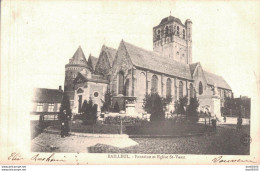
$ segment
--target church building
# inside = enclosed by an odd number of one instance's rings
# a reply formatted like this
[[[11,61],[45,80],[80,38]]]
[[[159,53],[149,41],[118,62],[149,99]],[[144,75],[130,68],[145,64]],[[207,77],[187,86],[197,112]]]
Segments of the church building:
[[[82,104],[84,100],[92,99],[95,104],[98,104],[100,110],[104,102],[104,97],[106,92],[112,93],[112,107],[117,103],[120,109],[127,113],[138,115],[143,112],[142,105],[145,94],[156,92],[163,97],[172,97],[172,102],[169,106],[170,111],[174,111],[174,102],[179,99],[185,96],[190,97],[196,96],[199,100],[200,104],[200,110],[207,110],[221,118],[220,108],[223,104],[224,97],[231,97],[232,91],[229,85],[222,77],[206,71],[202,67],[200,63],[192,63],[192,21],[187,19],[184,24],[177,18],[171,16],[163,18],[159,24],[153,28],[153,51],[143,49],[123,40],[120,43],[116,50],[103,44],[98,59],[90,55],[87,61],[80,46],[65,67],[65,73],[64,92],[69,96],[73,113],[79,113]],[[131,106],[135,110],[128,110]]]

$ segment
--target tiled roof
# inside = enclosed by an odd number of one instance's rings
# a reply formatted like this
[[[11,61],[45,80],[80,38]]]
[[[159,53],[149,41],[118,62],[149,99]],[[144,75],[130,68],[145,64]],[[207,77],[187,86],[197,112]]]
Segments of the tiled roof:
[[[90,65],[90,67],[94,70],[98,60],[99,59],[95,57],[90,54],[89,58],[88,59],[88,65]]]
[[[190,71],[192,75],[194,73],[194,71],[199,63],[194,63],[190,64]]]
[[[103,50],[107,52],[110,65],[111,68],[117,51],[116,49],[103,45],[101,51],[103,51]]]
[[[162,19],[159,25],[171,22],[173,21],[178,23],[182,25],[184,25],[179,18],[174,17],[172,16],[168,16],[170,17],[166,17]]]
[[[71,59],[70,58],[69,64],[73,64],[76,65],[74,64],[83,65],[87,65],[87,62],[85,56],[81,47],[80,45],[79,47],[76,51]]]
[[[123,43],[130,57],[132,62],[135,66],[154,71],[161,73],[167,74],[169,75],[191,80],[192,79],[191,77],[190,68],[188,64],[185,64],[175,61],[163,56],[160,56],[159,54],[152,51],[149,51],[136,46],[126,42],[122,40],[121,44],[122,43]]]
[[[34,91],[34,95],[32,101],[42,103],[61,103],[63,95],[63,91],[62,90],[54,89],[37,88]]]
[[[204,71],[205,76],[208,84],[209,84],[214,86],[215,85],[218,87],[226,89],[231,90],[231,88],[228,84],[224,79],[223,77],[215,74],[209,73],[211,72]]]

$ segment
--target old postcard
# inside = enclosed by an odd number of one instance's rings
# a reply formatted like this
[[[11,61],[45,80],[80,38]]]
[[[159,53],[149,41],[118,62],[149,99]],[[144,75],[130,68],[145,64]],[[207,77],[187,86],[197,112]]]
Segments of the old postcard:
[[[260,8],[260,1],[51,1],[44,0],[34,1],[14,1],[6,0],[1,2],[1,133],[0,164],[22,165],[29,164],[59,165],[76,164],[81,165],[104,164],[159,164],[260,165],[259,104]]]

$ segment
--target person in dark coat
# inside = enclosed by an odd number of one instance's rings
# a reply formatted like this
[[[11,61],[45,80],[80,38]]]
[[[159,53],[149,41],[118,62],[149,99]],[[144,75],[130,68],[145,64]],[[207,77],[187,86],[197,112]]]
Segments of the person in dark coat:
[[[213,130],[215,133],[216,131],[216,123],[217,125],[216,121],[217,123],[216,118],[217,117],[213,117],[212,121],[211,119]]]
[[[61,137],[64,138],[65,136],[69,136],[69,125],[70,115],[66,112],[68,111],[64,110],[63,111],[60,118],[61,122]]]

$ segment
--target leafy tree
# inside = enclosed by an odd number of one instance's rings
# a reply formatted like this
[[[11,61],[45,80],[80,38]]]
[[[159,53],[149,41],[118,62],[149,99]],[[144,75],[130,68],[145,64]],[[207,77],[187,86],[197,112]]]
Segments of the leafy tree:
[[[109,110],[111,106],[112,99],[112,95],[108,90],[105,94],[105,97],[102,108],[101,107],[102,112],[109,112]]]
[[[175,109],[174,113],[178,114],[177,115],[179,114],[184,115],[186,114],[185,109],[187,106],[188,100],[187,96],[181,98],[178,100],[176,100],[174,105]]]
[[[194,122],[197,122],[198,120],[198,112],[197,110],[199,106],[199,101],[196,96],[195,97],[191,97],[190,100],[190,102],[188,106],[187,107],[187,113],[186,111],[187,115],[188,119],[189,119]]]
[[[68,97],[64,92],[61,104],[60,111],[58,115],[58,119],[62,118],[61,117],[61,113],[62,114],[65,109],[67,113],[67,114],[71,116],[72,113],[70,107],[70,102]]]
[[[84,122],[83,123],[85,124],[90,122],[92,123],[96,123],[97,117],[97,105],[92,103],[94,102],[90,99],[87,103],[87,100],[85,100],[83,104],[85,103],[84,108],[82,106],[83,112],[83,118]]]
[[[169,99],[161,98],[158,93],[152,93],[150,94],[146,94],[143,103],[143,107],[146,112],[151,114],[150,119],[152,121],[161,121],[165,119],[165,115],[166,107],[170,102],[171,100]]]
[[[120,110],[118,102],[116,102],[114,106],[114,112],[120,112]]]

